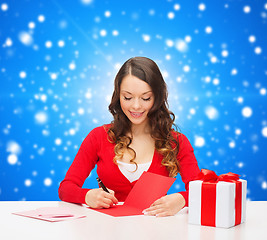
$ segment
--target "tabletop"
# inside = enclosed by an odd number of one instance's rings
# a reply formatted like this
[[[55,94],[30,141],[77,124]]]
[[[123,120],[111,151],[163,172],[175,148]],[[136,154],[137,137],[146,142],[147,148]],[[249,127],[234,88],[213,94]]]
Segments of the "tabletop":
[[[165,217],[143,216],[113,217],[90,209],[82,205],[80,205],[57,201],[2,201],[0,204],[0,239],[42,239],[51,240],[56,239],[60,240],[77,239],[81,240],[86,239],[107,239],[105,240],[122,239],[133,240],[151,239],[155,240],[160,239],[168,239],[216,240],[229,240],[233,239],[238,240],[250,240],[256,237],[256,239],[266,239],[267,231],[267,220],[266,216],[267,210],[267,202],[263,201],[247,201],[246,222],[228,229],[203,226],[188,224],[188,208],[183,208],[176,216]],[[69,220],[60,222],[49,222],[11,214],[15,212],[34,210],[41,207],[67,207],[78,214],[86,215],[86,217],[73,220]]]

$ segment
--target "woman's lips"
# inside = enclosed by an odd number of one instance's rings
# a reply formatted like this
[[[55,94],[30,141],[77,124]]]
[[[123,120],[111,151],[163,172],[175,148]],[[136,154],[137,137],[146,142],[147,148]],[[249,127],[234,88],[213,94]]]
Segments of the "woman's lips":
[[[138,118],[142,116],[144,112],[132,112],[130,111],[131,116],[135,118]]]

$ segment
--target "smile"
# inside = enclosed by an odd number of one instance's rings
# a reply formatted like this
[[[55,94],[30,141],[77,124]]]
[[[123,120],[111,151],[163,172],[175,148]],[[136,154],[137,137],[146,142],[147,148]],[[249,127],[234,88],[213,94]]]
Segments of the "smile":
[[[138,118],[142,116],[144,112],[132,112],[130,111],[131,116],[135,118]]]

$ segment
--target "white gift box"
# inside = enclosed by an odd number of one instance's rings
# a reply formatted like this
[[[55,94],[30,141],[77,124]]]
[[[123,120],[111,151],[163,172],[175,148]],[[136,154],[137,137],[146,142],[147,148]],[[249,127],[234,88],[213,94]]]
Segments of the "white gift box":
[[[209,223],[203,223],[203,218],[209,218],[209,212],[213,205],[209,207],[203,208],[203,204],[206,204],[201,202],[203,199],[202,193],[203,193],[202,189],[205,184],[202,180],[197,180],[189,182],[189,198],[188,202],[189,208],[189,218],[188,222],[192,224],[204,225],[211,226],[227,228],[234,226],[245,221],[246,215],[246,203],[247,181],[240,179],[237,182],[241,182],[241,194],[240,199],[241,206],[238,206],[239,212],[241,209],[241,220],[240,217],[240,213],[238,214],[239,222],[236,223],[236,194],[236,182],[228,182],[222,181],[211,183],[208,184],[216,184],[216,186],[213,186],[215,191],[211,194],[214,194],[213,199],[214,200],[210,200],[210,196],[207,202],[214,201],[214,207],[215,215],[213,220],[214,224],[210,225]],[[204,192],[209,193],[209,189]],[[203,209],[207,209],[203,212],[202,211]]]

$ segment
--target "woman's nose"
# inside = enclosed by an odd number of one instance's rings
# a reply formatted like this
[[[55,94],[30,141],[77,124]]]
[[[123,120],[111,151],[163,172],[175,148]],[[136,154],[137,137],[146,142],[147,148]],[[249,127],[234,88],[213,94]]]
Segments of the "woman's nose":
[[[134,99],[133,105],[133,109],[139,109],[141,106],[139,99]]]

